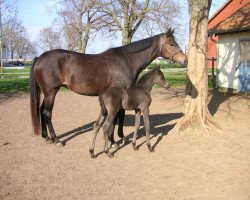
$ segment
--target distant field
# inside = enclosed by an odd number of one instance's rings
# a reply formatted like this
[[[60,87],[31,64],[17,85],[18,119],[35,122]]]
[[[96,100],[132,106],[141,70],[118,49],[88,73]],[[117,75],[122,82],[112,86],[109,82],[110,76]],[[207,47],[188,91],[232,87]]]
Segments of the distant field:
[[[0,78],[0,93],[12,93],[25,92],[29,92],[29,78],[30,66],[25,66],[25,68],[23,69],[4,69],[4,73],[0,76],[5,78]],[[170,65],[173,67],[170,67],[167,63],[163,69],[164,75],[166,79],[172,87],[185,87],[186,79],[186,73],[185,69],[180,68],[176,70],[176,66]],[[210,77],[209,80],[209,88],[212,88],[212,82]],[[68,89],[63,88],[59,91],[67,91]],[[156,65],[150,65],[149,69],[150,68],[154,67]],[[140,76],[144,74],[146,72],[144,71],[143,71]]]

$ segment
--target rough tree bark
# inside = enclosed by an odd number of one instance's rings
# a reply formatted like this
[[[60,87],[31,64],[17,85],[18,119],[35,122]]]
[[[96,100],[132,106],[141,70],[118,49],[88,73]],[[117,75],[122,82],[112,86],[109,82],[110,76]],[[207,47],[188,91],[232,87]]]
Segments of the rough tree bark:
[[[177,124],[176,127],[179,132],[184,132],[188,128],[197,128],[203,132],[209,135],[208,130],[212,127],[217,127],[217,124],[213,120],[208,110],[208,83],[207,60],[207,43],[208,31],[207,27],[208,23],[208,15],[211,3],[211,1],[205,0],[189,0],[190,32],[189,38],[188,59],[187,73],[188,77],[186,89],[185,110],[185,114]]]

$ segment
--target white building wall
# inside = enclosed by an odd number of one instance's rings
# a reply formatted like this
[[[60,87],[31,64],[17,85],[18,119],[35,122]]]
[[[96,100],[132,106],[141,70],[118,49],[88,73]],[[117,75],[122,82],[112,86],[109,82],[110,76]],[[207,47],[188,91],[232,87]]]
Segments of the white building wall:
[[[239,71],[237,70],[239,58],[239,40],[241,39],[245,39],[250,38],[250,33],[245,32],[243,33],[237,33],[231,34],[219,35],[219,39],[217,45],[217,85],[222,87],[229,88],[238,89],[238,83],[239,85],[238,76]]]

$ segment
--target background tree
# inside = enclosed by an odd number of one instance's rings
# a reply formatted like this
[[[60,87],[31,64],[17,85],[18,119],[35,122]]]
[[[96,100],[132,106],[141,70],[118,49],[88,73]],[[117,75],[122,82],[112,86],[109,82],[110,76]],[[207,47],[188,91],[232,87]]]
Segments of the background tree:
[[[41,48],[45,51],[53,49],[60,48],[62,47],[62,41],[61,43],[60,33],[54,31],[52,27],[48,26],[49,27],[42,28],[40,31],[38,36],[39,40],[39,44]]]
[[[69,49],[74,48],[76,42],[77,44],[77,52],[85,53],[87,45],[89,41],[90,37],[93,37],[95,32],[101,29],[104,25],[106,14],[99,12],[103,5],[97,0],[87,0],[89,1],[83,0],[67,0],[62,1],[58,1],[59,7],[57,13],[59,17],[58,21],[65,31],[64,33],[66,40],[67,45]],[[76,38],[76,40],[72,38]]]
[[[33,56],[37,54],[37,51],[35,45],[25,36],[20,36],[18,39],[18,44],[16,50],[16,55],[17,55],[19,59],[27,58],[28,56],[31,57],[35,57]]]
[[[16,1],[14,0],[0,0],[0,70],[2,74],[3,72],[3,67],[2,58],[3,46],[5,46],[4,42],[3,41],[3,35],[4,37],[3,30],[4,26],[8,23],[5,23],[12,17],[16,16],[17,10],[14,6],[15,4],[16,6]]]
[[[14,54],[17,48],[19,41],[20,37],[22,37],[28,33],[22,24],[22,23],[17,17],[13,17],[9,19],[8,20],[6,24],[3,28],[3,39],[4,43],[8,48],[9,49],[11,54],[10,58],[12,59],[14,58]]]
[[[110,30],[116,32],[117,30],[121,31],[122,35],[122,45],[126,44],[131,43],[132,39],[136,32],[140,29],[146,31],[147,35],[153,35],[160,31],[164,31],[172,25],[174,21],[176,13],[180,12],[178,4],[174,1],[170,0],[153,0],[151,1],[147,0],[143,1],[135,0],[112,0],[110,1],[104,1],[103,8],[103,12],[109,15],[109,19],[107,22],[107,26],[109,26]]]
[[[208,133],[208,128],[212,127],[216,125],[211,116],[208,110],[208,83],[207,60],[207,46],[208,28],[207,30],[208,22],[208,15],[211,4],[211,0],[189,0],[190,30],[189,38],[188,57],[188,67],[187,65],[188,73],[187,71],[188,77],[186,91],[187,96],[185,100],[185,114],[176,126],[179,131],[184,131],[188,128],[192,128],[197,127]]]

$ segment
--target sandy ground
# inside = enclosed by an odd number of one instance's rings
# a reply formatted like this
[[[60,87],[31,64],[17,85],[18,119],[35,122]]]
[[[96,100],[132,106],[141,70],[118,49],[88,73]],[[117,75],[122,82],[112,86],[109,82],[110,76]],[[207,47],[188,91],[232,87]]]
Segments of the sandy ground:
[[[63,92],[58,94],[56,99],[53,118],[54,127],[61,140],[67,144],[63,147],[59,148],[52,144],[47,144],[39,137],[32,135],[29,108],[29,95],[20,95],[0,100],[0,184],[0,199],[105,199],[194,199],[245,200],[250,199],[250,104],[249,97],[218,95],[213,97],[209,106],[214,118],[223,128],[224,132],[211,132],[211,140],[204,136],[180,135],[170,131],[182,115],[184,98],[180,97],[171,98],[162,91],[154,90],[152,95],[153,101],[151,107],[152,143],[155,148],[155,153],[150,153],[145,144],[144,129],[141,125],[140,138],[137,143],[140,147],[139,151],[134,151],[131,144],[124,145],[117,151],[114,158],[110,159],[104,154],[100,154],[96,159],[91,159],[88,150],[92,135],[92,125],[99,113],[99,105],[96,97],[81,96],[71,92]],[[124,130],[127,137],[132,137],[134,119],[133,112],[127,112]],[[97,139],[96,152],[101,152],[103,148],[103,135],[101,131]]]

